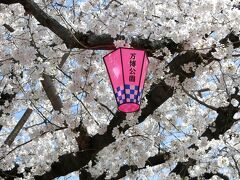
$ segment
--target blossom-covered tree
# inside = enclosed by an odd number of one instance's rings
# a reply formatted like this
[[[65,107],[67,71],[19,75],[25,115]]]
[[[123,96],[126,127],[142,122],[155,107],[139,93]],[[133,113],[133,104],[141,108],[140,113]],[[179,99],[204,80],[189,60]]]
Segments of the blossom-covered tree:
[[[176,0],[172,1],[162,0],[157,1],[125,0],[0,0],[0,133],[0,177],[6,179],[34,179],[45,180],[67,175],[73,172],[83,179],[119,179],[124,177],[145,179],[152,176],[158,179],[240,179],[240,173],[240,48],[240,4],[238,0]],[[103,62],[101,57],[120,46],[128,46],[138,49],[144,49],[149,57],[150,61],[140,112],[126,114],[117,110],[114,98]]]

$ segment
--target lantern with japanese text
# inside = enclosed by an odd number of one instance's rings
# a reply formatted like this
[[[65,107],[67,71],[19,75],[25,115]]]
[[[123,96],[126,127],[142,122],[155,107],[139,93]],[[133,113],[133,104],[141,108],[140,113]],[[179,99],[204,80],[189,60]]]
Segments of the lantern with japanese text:
[[[149,61],[145,52],[146,51],[120,47],[114,51],[104,56],[104,60],[112,86],[118,106],[118,110],[125,112],[133,112],[138,111],[140,107],[141,97],[143,93],[145,79],[149,62]]]

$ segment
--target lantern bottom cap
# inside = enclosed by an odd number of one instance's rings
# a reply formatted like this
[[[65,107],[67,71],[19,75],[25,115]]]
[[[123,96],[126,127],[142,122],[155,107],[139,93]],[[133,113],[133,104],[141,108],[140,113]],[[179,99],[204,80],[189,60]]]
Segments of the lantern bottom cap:
[[[126,113],[129,113],[138,111],[140,107],[140,105],[136,103],[123,103],[125,104],[121,104],[118,108],[118,110]]]

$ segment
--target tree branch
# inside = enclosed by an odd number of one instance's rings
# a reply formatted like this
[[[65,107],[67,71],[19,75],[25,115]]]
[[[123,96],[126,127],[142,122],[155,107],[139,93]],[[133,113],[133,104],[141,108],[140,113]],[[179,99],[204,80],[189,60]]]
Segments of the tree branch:
[[[7,138],[4,143],[8,145],[8,146],[12,146],[11,145],[22,128],[30,116],[32,112],[32,109],[28,108],[25,112],[21,119],[18,122],[16,126],[15,126],[13,130]]]
[[[16,93],[12,94],[10,94],[2,92],[0,95],[0,106],[4,106],[5,102],[8,101],[9,103],[12,102],[13,98],[14,99],[16,95]],[[0,110],[0,118],[2,116],[3,112],[4,111]],[[0,124],[0,132],[3,126]]]
[[[10,4],[19,3],[23,6],[26,12],[33,15],[40,24],[48,28],[53,32],[60,38],[61,38],[68,48],[90,49],[107,50],[112,50],[116,48],[113,43],[115,39],[107,34],[97,35],[90,31],[86,33],[76,32],[72,32],[42,10],[34,1],[30,0],[0,0],[0,3],[6,4]],[[135,48],[143,49],[147,50],[148,54],[150,55],[158,49],[166,47],[172,52],[178,52],[178,45],[171,40],[172,39],[165,38],[161,40],[157,40],[151,41],[148,39],[142,39],[138,37],[136,38],[132,38],[131,46]],[[118,36],[116,39],[125,39],[125,36]]]
[[[240,169],[238,161],[235,159],[233,155],[230,157],[232,157],[235,167],[237,170],[239,178],[240,178]]]
[[[0,4],[1,3],[9,5],[12,4],[17,3],[20,1],[18,0],[0,0]]]
[[[184,87],[182,87],[183,91],[191,98],[196,101],[200,104],[206,107],[215,111],[219,110],[218,109],[212,106],[207,104],[204,102],[200,100],[196,97],[195,97],[188,92],[186,90]]]
[[[43,74],[43,80],[41,80],[42,85],[44,90],[52,105],[54,110],[61,111],[62,106],[63,107],[61,99],[57,93],[57,92],[52,79],[49,75],[45,74]]]
[[[219,107],[217,111],[218,115],[212,126],[209,126],[201,136],[202,137],[207,137],[209,141],[213,139],[219,139],[219,135],[225,134],[224,133],[228,130],[229,130],[236,121],[233,117],[236,112],[238,112],[238,108],[233,106],[231,105],[233,104],[230,104],[226,107]],[[182,177],[189,176],[188,169],[189,167],[194,165],[196,164],[196,160],[189,158],[190,159],[186,162],[178,162],[176,166],[172,171],[173,172],[180,175]],[[198,147],[194,144],[189,147],[190,148],[198,149]],[[214,130],[214,131],[212,130],[213,128]]]
[[[213,124],[217,124],[216,125],[211,127],[216,129],[215,133],[209,130],[211,129],[207,129],[201,136],[202,137],[206,137],[210,140],[214,138],[215,139],[219,139],[219,135],[224,134],[233,124],[233,123],[237,121],[232,118],[237,110],[237,109],[230,105],[226,107],[219,108],[218,113],[219,113],[216,119]],[[130,170],[135,171],[146,168],[146,166],[154,166],[159,165],[166,162],[167,161],[171,158],[171,152],[164,152],[166,153],[161,153],[149,158],[147,160],[144,168],[139,168],[135,165],[125,165],[120,168],[118,172],[116,177],[112,178],[113,180],[122,178],[126,176],[126,172]],[[196,164],[196,160],[194,159],[189,158],[189,160],[185,162],[178,162],[176,166],[172,171],[173,172],[180,175],[183,178],[187,176],[189,176],[188,169],[190,167]],[[226,176],[222,174],[218,173],[204,173],[202,176],[205,178],[210,178],[215,175],[219,176],[223,179],[227,180],[230,179]],[[102,173],[104,174],[99,175],[96,179],[100,179],[105,177],[106,176],[106,172]],[[197,149],[198,147],[194,144],[189,147],[189,148],[193,148]],[[225,124],[221,124],[223,120],[225,120]],[[89,174],[89,178],[93,178]],[[231,114],[227,114],[228,111]],[[227,122],[226,119],[230,119]],[[198,178],[192,178],[194,180]],[[225,127],[224,129],[222,128]]]
[[[120,168],[118,172],[116,177],[110,179],[115,180],[125,177],[127,173],[127,171],[132,170],[130,171],[135,171],[139,170],[144,169],[148,166],[154,166],[164,163],[168,160],[169,160],[170,156],[171,155],[167,152],[163,153],[160,153],[152,157],[149,157],[146,162],[145,167],[141,168],[139,168],[135,165],[125,165]],[[97,179],[101,180],[100,179],[99,177],[101,177],[100,175]]]
[[[204,173],[202,177],[206,178],[204,179],[209,179],[213,177],[213,176],[217,176],[223,179],[224,180],[229,180],[229,179],[226,175],[216,172],[218,173]]]
[[[24,177],[22,173],[20,174],[18,173],[18,169],[19,165],[14,165],[16,166],[12,169],[7,171],[2,171],[0,168],[0,177],[3,177],[4,179],[5,180],[13,180],[18,177],[21,178],[23,178]]]

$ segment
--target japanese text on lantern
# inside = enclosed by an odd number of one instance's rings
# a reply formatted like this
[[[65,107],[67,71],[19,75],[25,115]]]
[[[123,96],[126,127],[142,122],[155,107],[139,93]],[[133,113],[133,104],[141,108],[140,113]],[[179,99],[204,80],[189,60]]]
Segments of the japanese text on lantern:
[[[130,69],[129,78],[129,82],[135,82],[135,78],[136,68],[136,53],[131,53],[130,62]]]

